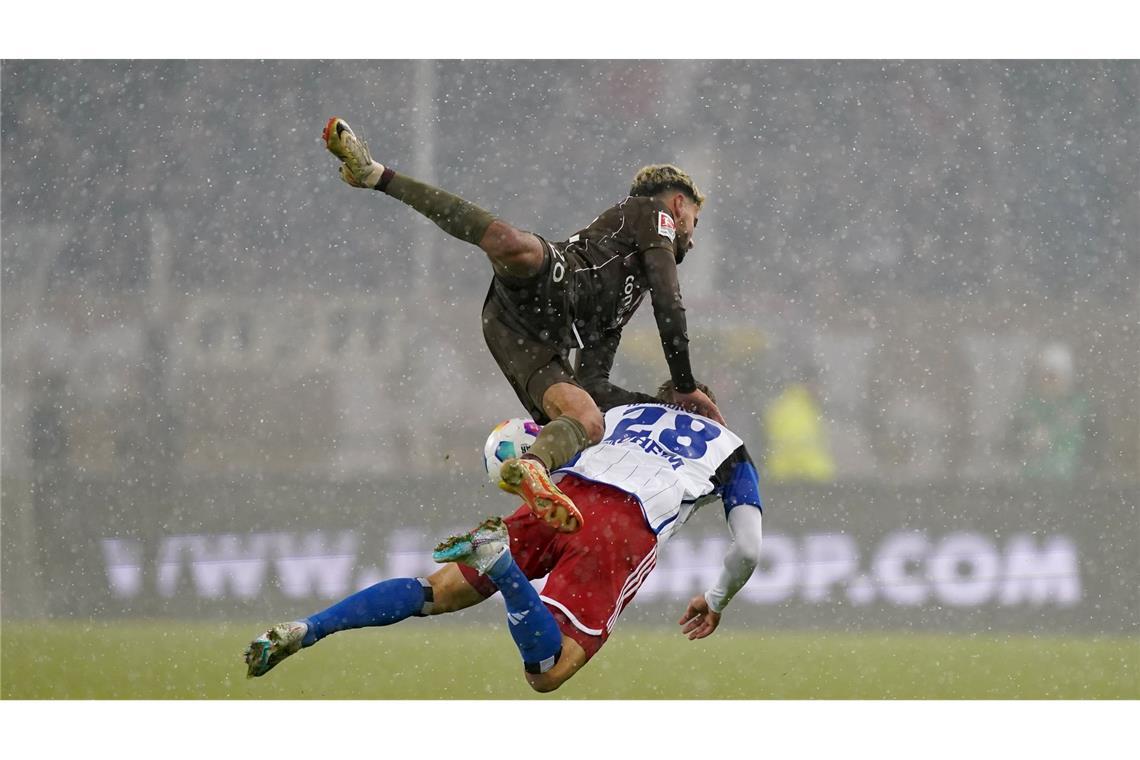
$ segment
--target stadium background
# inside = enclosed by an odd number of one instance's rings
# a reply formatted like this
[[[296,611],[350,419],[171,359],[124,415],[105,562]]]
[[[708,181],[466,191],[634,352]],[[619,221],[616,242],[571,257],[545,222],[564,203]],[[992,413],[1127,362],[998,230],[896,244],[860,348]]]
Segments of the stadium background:
[[[441,534],[511,506],[484,482],[478,450],[491,424],[520,412],[483,345],[476,318],[490,277],[483,257],[392,200],[343,187],[318,137],[325,118],[341,114],[368,139],[379,159],[460,194],[527,229],[561,240],[623,194],[639,165],[669,160],[686,168],[709,196],[694,251],[681,270],[696,372],[717,391],[730,424],[762,453],[762,409],[803,370],[817,370],[837,475],[827,484],[764,484],[768,560],[730,611],[737,630],[932,632],[1124,637],[1125,693],[1140,695],[1136,679],[1140,532],[1135,511],[1140,474],[1137,215],[1139,65],[1134,62],[265,62],[5,62],[2,70],[3,182],[3,490],[0,612],[6,624],[183,617],[262,622],[310,611],[375,578],[423,570],[423,554]],[[1037,350],[1058,340],[1071,347],[1078,383],[1094,409],[1088,448],[1077,476],[1063,483],[1025,481],[1007,431]],[[629,616],[631,625],[666,626],[715,569],[725,530],[709,509],[678,540]],[[632,387],[654,387],[666,370],[648,306],[626,330],[614,378]],[[487,604],[462,620],[494,623],[499,610]]]

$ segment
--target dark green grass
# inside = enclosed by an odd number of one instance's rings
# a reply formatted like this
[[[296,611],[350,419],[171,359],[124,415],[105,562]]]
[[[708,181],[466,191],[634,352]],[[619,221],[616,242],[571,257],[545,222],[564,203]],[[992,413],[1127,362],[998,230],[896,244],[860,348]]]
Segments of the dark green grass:
[[[343,632],[284,662],[264,678],[246,680],[240,654],[261,625],[134,621],[86,623],[5,622],[0,630],[0,695],[5,699],[545,699],[556,698],[595,699],[1140,699],[1140,640],[1133,638],[1090,638],[885,634],[838,634],[722,631],[703,641],[690,643],[673,630],[623,626],[585,669],[554,695],[535,695],[523,681],[518,655],[504,626],[463,626],[416,620],[390,628]]]

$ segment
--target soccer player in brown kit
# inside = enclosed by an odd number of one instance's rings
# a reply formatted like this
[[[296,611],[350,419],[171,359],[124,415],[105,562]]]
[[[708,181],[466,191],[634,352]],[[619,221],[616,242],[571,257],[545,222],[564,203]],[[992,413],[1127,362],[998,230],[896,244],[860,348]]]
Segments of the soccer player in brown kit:
[[[373,160],[367,147],[340,117],[327,122],[323,135],[327,148],[341,161],[340,176],[349,186],[379,190],[414,208],[450,235],[482,248],[495,272],[483,309],[483,331],[488,347],[527,411],[544,428],[525,457],[506,462],[501,469],[500,487],[523,498],[537,516],[564,533],[580,529],[582,513],[547,475],[603,436],[604,422],[598,404],[608,405],[611,397],[629,392],[611,385],[609,377],[622,329],[649,292],[673,386],[673,403],[725,424],[714,402],[698,388],[690,366],[686,323],[676,269],[689,250],[704,198],[688,175],[671,164],[648,166],[637,172],[628,196],[564,242],[554,243],[511,225],[464,199],[406,176]],[[568,357],[572,349],[578,349],[577,369],[571,369]]]

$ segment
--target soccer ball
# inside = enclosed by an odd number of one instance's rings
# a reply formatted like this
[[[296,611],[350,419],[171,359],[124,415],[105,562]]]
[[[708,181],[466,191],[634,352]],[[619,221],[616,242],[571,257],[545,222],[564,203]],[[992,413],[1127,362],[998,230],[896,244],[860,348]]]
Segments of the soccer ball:
[[[530,449],[541,430],[541,426],[529,419],[514,418],[499,423],[493,430],[487,440],[484,449],[484,463],[490,481],[497,485],[500,480],[500,465],[508,459],[520,457]]]

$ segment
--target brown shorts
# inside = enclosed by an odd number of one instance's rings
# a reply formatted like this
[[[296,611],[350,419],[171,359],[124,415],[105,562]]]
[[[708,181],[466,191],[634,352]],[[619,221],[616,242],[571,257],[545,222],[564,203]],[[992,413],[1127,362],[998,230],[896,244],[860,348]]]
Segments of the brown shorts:
[[[569,350],[572,345],[570,308],[566,280],[560,276],[555,283],[552,277],[552,246],[541,238],[545,253],[542,267],[533,277],[518,279],[496,276],[486,299],[482,315],[484,336],[489,349],[523,405],[537,423],[546,424],[550,419],[543,408],[542,402],[545,392],[554,384],[567,383],[580,387],[569,362]]]
[[[581,387],[574,375],[566,354],[557,347],[544,342],[509,324],[503,308],[491,294],[486,301],[482,314],[484,335],[488,348],[522,404],[534,420],[542,426],[551,421],[542,406],[543,396],[550,387],[558,383],[568,383]]]

